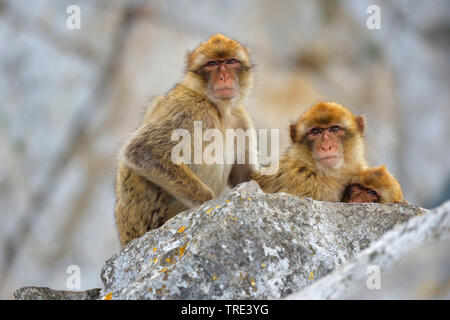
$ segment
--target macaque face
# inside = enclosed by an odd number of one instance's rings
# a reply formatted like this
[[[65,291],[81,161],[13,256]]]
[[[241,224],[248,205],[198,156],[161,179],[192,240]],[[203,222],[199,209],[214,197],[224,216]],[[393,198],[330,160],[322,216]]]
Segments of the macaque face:
[[[375,203],[380,203],[380,197],[378,193],[374,190],[368,188],[358,183],[355,183],[347,187],[344,197],[343,201],[350,203],[368,203],[366,202]]]
[[[335,168],[339,167],[343,159],[343,155],[342,140],[345,135],[345,129],[341,126],[335,125],[323,128],[319,127],[314,127],[308,130],[306,137],[310,144],[312,149],[312,155],[315,161],[319,166],[327,168]]]
[[[241,69],[241,62],[234,58],[230,58],[223,60],[208,60],[202,67],[202,72],[205,76],[207,83],[207,88],[210,95],[217,99],[222,100],[231,99],[239,95],[239,90],[240,90],[238,77]]]

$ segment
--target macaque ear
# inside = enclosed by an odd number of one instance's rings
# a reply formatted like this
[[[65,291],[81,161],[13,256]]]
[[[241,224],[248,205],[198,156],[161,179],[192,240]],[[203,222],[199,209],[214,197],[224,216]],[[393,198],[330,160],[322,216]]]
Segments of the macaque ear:
[[[290,134],[291,140],[293,143],[297,142],[296,128],[296,124],[291,124],[290,127]]]
[[[186,68],[188,71],[191,66],[192,66],[193,62],[193,51],[189,51],[186,56]]]
[[[358,128],[359,132],[362,134],[364,133],[365,129],[365,121],[363,116],[358,116],[356,117],[356,121]]]

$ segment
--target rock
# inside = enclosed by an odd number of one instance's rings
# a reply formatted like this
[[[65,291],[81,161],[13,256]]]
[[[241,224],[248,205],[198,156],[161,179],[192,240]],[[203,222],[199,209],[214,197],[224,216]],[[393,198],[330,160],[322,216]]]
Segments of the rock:
[[[415,206],[395,205],[327,203],[285,194],[264,194],[255,182],[249,182],[238,186],[229,193],[193,209],[181,213],[156,230],[152,230],[142,237],[132,241],[121,251],[106,262],[101,275],[104,286],[99,296],[115,299],[271,299],[282,298],[312,284],[352,258],[355,254],[368,247],[394,226],[427,211]],[[407,233],[410,224],[405,224],[402,230]]]
[[[381,275],[380,290],[369,290],[363,280],[364,285],[359,285],[357,289],[351,290],[343,296],[346,299],[405,299],[409,300],[426,299],[450,299],[450,240],[448,240],[434,241],[423,245],[416,249],[404,259],[403,258],[399,264],[392,272],[382,270]]]
[[[55,290],[51,289],[47,287],[39,287],[32,286],[28,287],[25,287],[18,289],[14,292],[14,296],[16,300],[95,300],[99,298],[100,288],[85,291],[81,291],[77,292],[73,291]]]
[[[441,206],[422,216],[416,217],[386,233],[383,237],[369,248],[356,255],[353,259],[332,273],[299,292],[288,297],[288,299],[425,299],[450,298],[450,250],[450,200]],[[368,288],[367,282],[373,284],[374,266],[380,271],[380,286],[378,290]]]

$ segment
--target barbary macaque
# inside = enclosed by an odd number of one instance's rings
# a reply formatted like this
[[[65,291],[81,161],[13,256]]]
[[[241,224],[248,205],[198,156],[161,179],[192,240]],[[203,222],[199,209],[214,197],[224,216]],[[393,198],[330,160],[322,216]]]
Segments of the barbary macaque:
[[[151,229],[157,228],[182,211],[199,205],[220,195],[227,185],[234,186],[249,179],[258,168],[255,138],[245,148],[245,163],[174,163],[171,153],[177,142],[172,139],[173,130],[184,129],[194,137],[194,123],[201,123],[201,130],[218,129],[224,136],[227,129],[242,130],[246,131],[254,128],[251,120],[243,106],[244,101],[249,92],[253,82],[252,64],[249,51],[238,42],[221,34],[216,34],[187,55],[186,73],[182,81],[165,95],[156,99],[150,107],[141,125],[122,149],[117,172],[115,187],[116,202],[115,207],[115,216],[121,244],[124,246],[133,239],[141,236]],[[225,158],[228,150],[223,150]]]

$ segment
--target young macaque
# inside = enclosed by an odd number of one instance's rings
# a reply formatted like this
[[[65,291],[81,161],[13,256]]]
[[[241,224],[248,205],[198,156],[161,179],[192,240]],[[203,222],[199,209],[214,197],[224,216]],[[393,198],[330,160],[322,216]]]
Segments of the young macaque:
[[[389,173],[385,166],[375,167],[361,171],[352,181],[345,190],[342,201],[349,203],[363,203],[367,202],[378,203],[397,203],[408,204],[403,198],[401,186],[395,177]]]
[[[263,190],[270,193],[283,192],[301,196],[307,196],[317,200],[335,202],[341,201],[345,188],[350,182],[353,177],[367,167],[364,154],[364,144],[363,140],[364,128],[364,120],[362,116],[355,115],[347,108],[337,103],[331,102],[320,102],[312,107],[303,114],[296,123],[290,126],[290,134],[292,143],[280,161],[278,173],[271,175],[255,174],[253,178],[257,181]]]

